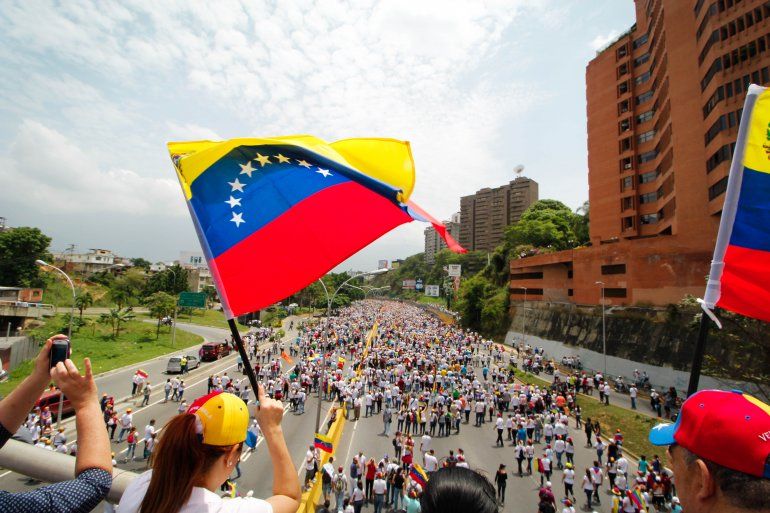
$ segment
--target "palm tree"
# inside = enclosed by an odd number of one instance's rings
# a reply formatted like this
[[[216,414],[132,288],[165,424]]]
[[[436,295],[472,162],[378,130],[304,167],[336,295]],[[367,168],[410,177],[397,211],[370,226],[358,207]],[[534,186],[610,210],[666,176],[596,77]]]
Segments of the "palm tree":
[[[121,324],[132,320],[135,316],[132,307],[125,308],[111,308],[109,312],[101,315],[99,322],[111,325],[113,332],[113,338],[118,338],[121,327]]]
[[[83,318],[83,314],[84,310],[93,305],[94,301],[93,297],[89,292],[85,292],[77,297],[75,300],[75,306],[79,311],[79,315],[81,321]]]

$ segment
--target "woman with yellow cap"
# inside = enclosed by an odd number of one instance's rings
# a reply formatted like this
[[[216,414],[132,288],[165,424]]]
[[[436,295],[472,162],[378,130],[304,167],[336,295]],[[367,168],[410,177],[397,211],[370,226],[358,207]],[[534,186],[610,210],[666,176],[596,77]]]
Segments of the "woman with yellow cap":
[[[215,492],[229,476],[240,458],[250,419],[246,404],[236,395],[215,391],[194,401],[186,412],[176,416],[167,423],[150,460],[150,470],[137,477],[126,489],[119,504],[120,513],[186,513],[190,512],[293,513],[298,509],[301,494],[299,482],[280,426],[283,413],[282,402],[267,398],[261,385],[258,390],[259,405],[256,415],[273,463],[273,495],[265,500],[250,497],[223,499]]]

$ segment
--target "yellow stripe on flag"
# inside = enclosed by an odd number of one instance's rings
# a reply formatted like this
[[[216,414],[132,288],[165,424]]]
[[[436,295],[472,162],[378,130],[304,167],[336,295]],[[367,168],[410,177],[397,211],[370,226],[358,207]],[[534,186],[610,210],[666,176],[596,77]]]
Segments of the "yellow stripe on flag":
[[[770,89],[766,89],[765,91],[758,95],[749,122],[749,126],[744,155],[743,165],[748,168],[759,172],[770,173]]]

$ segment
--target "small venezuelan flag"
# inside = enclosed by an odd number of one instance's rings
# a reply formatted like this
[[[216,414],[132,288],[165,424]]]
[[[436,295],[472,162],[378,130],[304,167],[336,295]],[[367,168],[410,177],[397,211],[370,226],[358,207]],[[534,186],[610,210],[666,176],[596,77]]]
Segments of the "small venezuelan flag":
[[[740,123],[721,216],[720,225],[703,303],[706,310],[720,307],[750,317],[770,322],[770,89],[751,84],[748,90]]]
[[[316,432],[314,440],[314,447],[322,451],[329,453],[333,453],[333,444],[331,439]]]
[[[425,487],[428,481],[428,476],[424,470],[419,464],[413,463],[410,468],[409,477],[423,488]]]
[[[382,235],[402,224],[417,220],[430,222],[452,251],[465,252],[441,223],[409,200],[415,181],[414,163],[408,142],[389,139],[350,139],[328,143],[311,135],[268,138],[244,138],[225,141],[198,141],[169,143],[168,148],[204,253],[226,315],[230,319],[268,306],[303,288]]]

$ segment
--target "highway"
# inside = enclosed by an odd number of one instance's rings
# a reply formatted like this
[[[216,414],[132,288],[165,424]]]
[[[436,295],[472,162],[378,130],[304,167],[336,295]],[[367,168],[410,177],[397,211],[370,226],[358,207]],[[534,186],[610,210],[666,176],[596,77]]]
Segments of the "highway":
[[[510,441],[503,447],[495,447],[496,430],[490,422],[478,428],[471,423],[461,425],[461,433],[433,439],[432,446],[440,458],[445,457],[450,449],[463,449],[471,468],[480,470],[492,480],[500,462],[507,465],[509,475],[504,512],[536,512],[539,475],[519,477],[515,474],[516,466]],[[391,438],[382,435],[383,427],[381,414],[364,419],[362,410],[361,420],[347,422],[335,455],[336,465],[344,465],[346,474],[352,457],[360,451],[378,461],[387,454],[393,457]],[[308,443],[312,443],[317,397],[310,397],[306,403],[305,414],[299,415],[286,411],[284,416],[283,431],[299,475],[304,475],[303,462]],[[257,498],[272,495],[272,468],[265,445],[261,441],[255,452],[245,451],[241,464],[242,477],[236,481],[239,494],[252,490]],[[169,355],[100,376],[97,380],[101,391],[119,398],[130,392],[132,374],[140,367],[149,373],[149,381],[159,385],[167,379],[164,370]],[[128,406],[134,409],[134,423],[141,435],[150,419],[156,419],[156,427],[160,428],[177,412],[178,402],[164,403],[163,386],[157,386],[152,394],[149,406],[139,407],[141,396],[118,404],[119,416]],[[218,361],[204,364],[184,377],[187,387],[184,397],[189,401],[206,393],[208,375],[227,372],[230,376],[237,375],[236,354],[231,355]],[[581,506],[585,500],[580,489],[580,479],[595,457],[595,451],[584,448],[585,436],[580,430],[575,430],[573,419],[570,425],[576,448],[576,492]],[[28,483],[26,477],[5,470],[0,475],[0,488],[10,491],[27,491],[41,485]],[[112,444],[119,467],[141,473],[147,468],[144,460],[124,462],[127,443]],[[228,334],[227,330],[179,323],[178,327],[203,336],[208,340],[224,339]],[[555,471],[552,479],[555,496],[560,499],[564,494],[560,471]],[[602,491],[602,507],[594,506],[593,511],[610,512],[610,496]],[[323,402],[322,421],[327,419],[329,403]],[[67,424],[70,441],[77,435],[71,432],[73,425],[71,419]],[[296,331],[287,329],[286,339],[296,338]],[[143,443],[138,443],[136,457],[141,457]],[[536,458],[541,456],[544,446],[537,446]],[[288,370],[286,363],[281,361],[284,371]],[[419,435],[414,440],[419,448]],[[630,469],[635,470],[636,466],[632,461]]]

